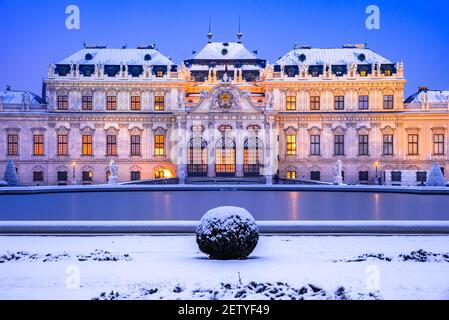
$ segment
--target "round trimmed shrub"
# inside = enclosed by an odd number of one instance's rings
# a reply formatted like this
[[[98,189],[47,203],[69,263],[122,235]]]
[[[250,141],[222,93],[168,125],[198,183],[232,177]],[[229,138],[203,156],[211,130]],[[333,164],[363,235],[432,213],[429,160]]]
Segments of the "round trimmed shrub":
[[[208,211],[202,218],[197,228],[196,237],[200,250],[214,260],[227,260],[246,259],[253,251],[258,243],[259,235],[259,231],[254,218],[248,211],[242,208],[234,207],[219,207]]]

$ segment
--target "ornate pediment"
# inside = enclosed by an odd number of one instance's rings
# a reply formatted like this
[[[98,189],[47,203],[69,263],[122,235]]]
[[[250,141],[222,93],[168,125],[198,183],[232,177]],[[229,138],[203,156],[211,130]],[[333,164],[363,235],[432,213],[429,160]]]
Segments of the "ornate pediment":
[[[236,94],[232,88],[227,86],[223,86],[214,91],[211,95],[211,103],[210,110],[215,110],[223,112],[228,112],[237,110],[241,109],[238,103],[238,98]]]
[[[201,101],[189,112],[194,113],[207,113],[211,112],[218,113],[258,113],[263,111],[260,108],[252,103],[251,98],[251,94],[248,92],[244,92],[237,86],[225,83],[217,85],[207,92],[202,90],[201,95]]]

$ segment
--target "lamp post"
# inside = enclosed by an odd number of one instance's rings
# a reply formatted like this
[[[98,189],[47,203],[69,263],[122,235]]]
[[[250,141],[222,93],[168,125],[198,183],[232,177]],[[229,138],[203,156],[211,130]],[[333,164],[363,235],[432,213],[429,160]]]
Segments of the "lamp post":
[[[72,163],[72,185],[76,185],[77,184],[76,179],[76,163],[74,160]]]
[[[375,180],[376,178],[376,184],[379,185],[380,185],[378,175],[378,169],[380,165],[379,161],[376,161],[374,164],[376,171]]]

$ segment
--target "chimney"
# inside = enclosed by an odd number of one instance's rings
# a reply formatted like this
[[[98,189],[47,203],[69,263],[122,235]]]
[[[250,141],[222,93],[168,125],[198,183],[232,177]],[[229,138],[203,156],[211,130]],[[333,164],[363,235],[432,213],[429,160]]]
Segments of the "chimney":
[[[429,90],[428,87],[429,86],[419,86],[419,92],[427,92]]]
[[[11,86],[9,85],[6,86],[6,91],[11,91]]]

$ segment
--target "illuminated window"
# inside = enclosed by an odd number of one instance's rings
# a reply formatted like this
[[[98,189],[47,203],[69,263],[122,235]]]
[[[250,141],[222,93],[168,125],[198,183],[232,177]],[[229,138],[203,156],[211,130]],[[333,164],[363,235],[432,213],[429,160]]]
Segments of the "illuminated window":
[[[288,171],[287,174],[287,179],[296,179],[297,174],[296,171]]]
[[[8,145],[7,152],[8,156],[18,156],[19,154],[19,145],[18,147],[19,136],[16,134],[9,134],[7,137],[7,141]]]
[[[383,155],[393,155],[393,135],[387,134],[385,135],[383,135]]]
[[[136,111],[142,110],[141,109],[141,96],[131,96],[131,110]]]
[[[434,134],[433,138],[434,150],[434,155],[443,155],[445,154],[445,150],[444,146],[445,142],[445,138],[444,134]]]
[[[93,108],[93,97],[90,95],[86,95],[88,96],[82,96],[82,110],[92,110]]]
[[[68,135],[64,134],[61,134],[57,136],[57,155],[60,156],[67,156],[68,154]]]
[[[165,109],[165,97],[163,96],[156,96],[155,99],[155,110],[158,111],[164,111]]]
[[[287,137],[287,155],[296,155],[296,149],[297,145],[296,140],[296,134],[288,134]]]
[[[286,99],[286,110],[291,111],[295,111],[296,109],[296,96],[287,96]]]
[[[392,75],[392,71],[390,69],[386,69],[384,73],[385,76],[391,76]]]
[[[367,95],[360,95],[359,98],[359,110],[368,110],[369,108],[369,96]]]
[[[344,110],[344,96],[335,96],[334,99],[334,109],[337,110]]]
[[[57,98],[57,109],[60,110],[68,110],[68,96],[66,95],[59,95]]]
[[[361,77],[366,77],[367,75],[367,71],[365,70],[361,70],[359,74]]]
[[[92,156],[93,154],[92,143],[93,139],[92,135],[83,135],[82,138],[82,155],[85,156]]]
[[[165,135],[155,135],[155,139],[154,137],[155,143],[155,147],[154,145],[155,151],[155,155],[157,156],[161,156],[165,155]]]
[[[36,156],[43,156],[44,154],[44,135],[38,134],[33,136],[33,155]]]
[[[107,146],[106,155],[109,156],[117,156],[117,136],[115,135],[107,135]]]
[[[107,96],[107,110],[117,110],[117,96]]]
[[[412,155],[414,156],[419,155],[419,138],[418,134],[409,134],[408,137],[408,155]]]
[[[132,135],[131,138],[131,156],[140,156],[141,154],[141,136],[139,135]]]
[[[394,99],[393,95],[385,95],[383,101],[384,101],[383,104],[384,109],[393,109],[394,107]]]
[[[157,169],[159,170],[155,171],[155,179],[164,179],[165,177],[165,173],[164,169]]]
[[[164,74],[163,70],[160,69],[156,71],[156,76],[159,77],[163,77],[164,75]]]
[[[312,96],[310,99],[310,110],[314,110],[315,111],[320,110],[320,96]]]
[[[334,138],[334,155],[339,156],[343,156],[345,152],[344,143],[344,135],[335,135]]]

